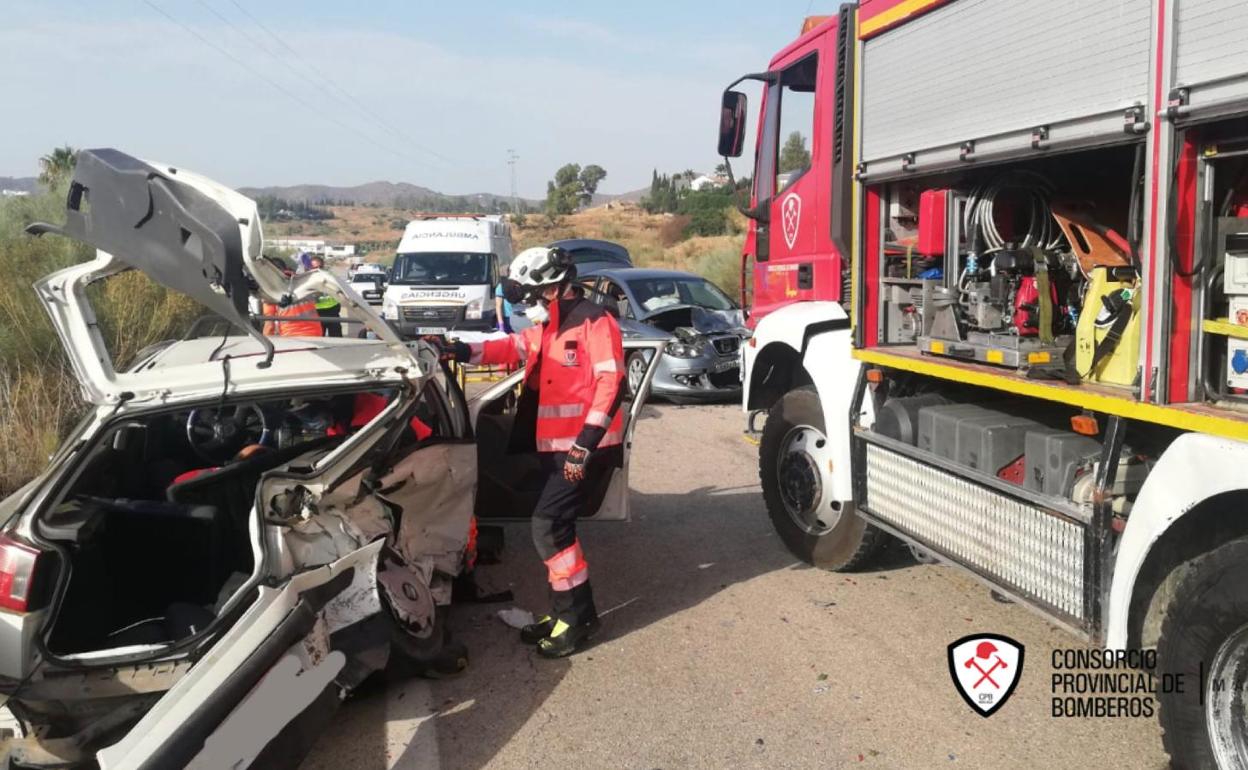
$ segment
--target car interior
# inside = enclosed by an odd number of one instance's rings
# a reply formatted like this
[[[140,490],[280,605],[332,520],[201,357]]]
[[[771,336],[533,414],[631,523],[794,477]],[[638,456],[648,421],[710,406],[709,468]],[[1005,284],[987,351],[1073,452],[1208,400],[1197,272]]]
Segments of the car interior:
[[[66,494],[38,522],[41,535],[63,547],[70,563],[68,586],[46,644],[53,654],[63,655],[128,646],[171,643],[203,629],[254,570],[253,548],[249,528],[257,484],[265,472],[302,458],[308,467],[381,412],[396,394],[391,390],[218,403],[123,419],[103,430],[85,456]],[[411,414],[426,428],[392,447],[401,453],[450,431],[444,408],[433,400],[420,398]]]

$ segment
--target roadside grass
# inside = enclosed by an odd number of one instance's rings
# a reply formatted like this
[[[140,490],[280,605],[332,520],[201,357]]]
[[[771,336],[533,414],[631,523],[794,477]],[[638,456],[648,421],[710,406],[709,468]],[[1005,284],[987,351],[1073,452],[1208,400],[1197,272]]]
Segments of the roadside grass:
[[[31,221],[63,222],[64,189],[59,189],[0,201],[0,496],[7,495],[41,471],[57,445],[86,409],[80,389],[53,326],[33,290],[33,282],[55,271],[91,259],[93,252],[81,244],[54,235],[35,238],[22,232]],[[92,286],[89,291],[102,334],[117,366],[124,369],[146,345],[181,335],[200,312],[199,305],[186,296],[165,290],[138,271],[128,271]]]

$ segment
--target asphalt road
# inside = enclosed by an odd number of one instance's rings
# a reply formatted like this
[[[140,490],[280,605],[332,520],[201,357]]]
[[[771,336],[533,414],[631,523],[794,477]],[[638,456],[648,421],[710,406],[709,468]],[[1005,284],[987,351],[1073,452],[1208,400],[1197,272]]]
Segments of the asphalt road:
[[[898,548],[875,570],[846,575],[817,571],[795,561],[772,532],[757,484],[755,451],[741,436],[742,416],[736,408],[654,406],[638,427],[632,463],[632,522],[584,525],[581,530],[605,627],[594,646],[575,658],[554,662],[540,659],[495,616],[498,605],[459,608],[454,620],[458,635],[471,646],[472,668],[458,679],[431,683],[422,680],[363,693],[346,704],[304,768],[601,768],[842,767],[1164,767],[1156,719],[1058,719],[1050,716],[1051,651],[1081,645],[1078,639],[1021,606],[999,603],[979,584],[951,567],[917,565]],[[953,688],[945,655],[949,641],[984,630],[1006,634],[1026,644],[1025,672],[1012,699],[988,720],[971,711]],[[513,588],[520,606],[539,611],[545,598],[544,576],[524,526],[510,526],[504,564],[482,568],[482,582],[491,589]]]

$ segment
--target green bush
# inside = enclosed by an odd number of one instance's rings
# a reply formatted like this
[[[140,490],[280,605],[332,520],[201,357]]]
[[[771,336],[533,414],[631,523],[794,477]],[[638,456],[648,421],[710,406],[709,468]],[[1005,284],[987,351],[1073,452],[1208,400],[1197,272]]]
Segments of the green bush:
[[[723,208],[700,208],[692,211],[688,218],[688,224],[684,230],[685,237],[723,235],[728,229],[728,218],[726,212]]]
[[[63,222],[65,190],[62,184],[54,190],[0,201],[0,497],[19,487],[41,470],[52,450],[86,408],[60,342],[32,287],[35,281],[55,271],[93,258],[92,249],[69,239],[48,235],[37,238],[24,234],[24,227],[34,221]],[[189,297],[165,290],[138,271],[126,272],[90,287],[91,298],[102,333],[116,365],[123,369],[140,349],[156,341],[181,336],[203,309]]]
[[[739,244],[726,244],[698,257],[693,267],[693,271],[709,280],[727,293],[735,300],[739,301],[741,260]]]

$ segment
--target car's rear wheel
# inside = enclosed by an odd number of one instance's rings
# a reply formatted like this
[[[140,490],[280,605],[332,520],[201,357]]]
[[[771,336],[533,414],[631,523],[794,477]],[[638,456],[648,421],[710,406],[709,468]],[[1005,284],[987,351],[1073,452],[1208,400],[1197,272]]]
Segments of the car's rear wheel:
[[[820,568],[837,571],[848,571],[864,567],[886,539],[885,533],[856,515],[852,501],[835,500],[829,488],[832,473],[849,471],[831,467],[821,405],[815,388],[808,386],[788,392],[769,411],[760,442],[759,467],[764,500],[773,525],[788,549],[800,559]]]
[[[432,627],[425,635],[415,635],[387,612],[391,628],[391,656],[386,668],[386,679],[399,680],[417,676],[426,678],[439,679],[454,676],[463,672],[468,667],[468,652],[466,646],[452,639],[447,620],[447,607],[438,607]]]

